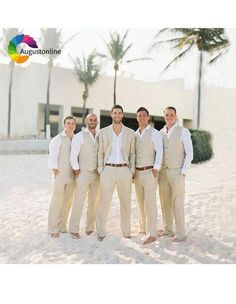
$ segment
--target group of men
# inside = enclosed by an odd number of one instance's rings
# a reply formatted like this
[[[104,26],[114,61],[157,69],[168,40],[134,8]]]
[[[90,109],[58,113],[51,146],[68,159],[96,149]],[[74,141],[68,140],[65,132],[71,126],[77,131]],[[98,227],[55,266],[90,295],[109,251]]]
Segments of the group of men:
[[[140,107],[137,111],[137,119],[139,127],[136,132],[122,124],[124,113],[122,106],[116,104],[111,111],[112,124],[96,132],[98,122],[96,114],[88,114],[86,118],[86,128],[74,135],[77,120],[72,116],[68,116],[63,119],[64,131],[52,139],[49,146],[49,166],[53,173],[53,189],[48,218],[48,231],[51,237],[58,238],[60,234],[67,232],[67,223],[69,217],[69,232],[73,238],[80,239],[80,225],[83,208],[87,197],[86,225],[85,229],[87,236],[96,231],[98,240],[102,241],[106,236],[106,226],[109,209],[115,187],[117,188],[120,204],[120,219],[122,235],[126,238],[131,238],[131,198],[132,182],[134,183],[139,213],[139,232],[146,235],[143,244],[153,243],[157,237],[171,237],[173,241],[178,242],[185,240],[184,200],[185,176],[193,158],[193,150],[190,132],[177,124],[177,116],[175,107],[169,106],[164,110],[164,119],[166,123],[162,130],[158,131],[150,125],[149,111],[144,107]],[[164,226],[163,230],[157,230],[157,188],[158,184]],[[175,230],[173,224],[175,220]]]

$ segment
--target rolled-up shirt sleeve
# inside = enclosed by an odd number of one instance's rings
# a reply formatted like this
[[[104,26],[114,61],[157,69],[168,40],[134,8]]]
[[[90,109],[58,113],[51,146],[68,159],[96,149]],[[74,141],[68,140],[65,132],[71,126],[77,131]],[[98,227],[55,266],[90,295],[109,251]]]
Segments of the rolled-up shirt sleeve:
[[[78,160],[78,156],[80,152],[81,147],[83,143],[83,136],[80,132],[73,137],[71,144],[71,150],[70,159],[71,165],[73,169],[74,170],[78,170],[80,169]]]
[[[60,136],[56,136],[50,141],[49,146],[49,152],[48,167],[51,169],[58,169],[58,157],[60,149],[61,143],[61,138]]]
[[[160,171],[162,163],[163,155],[163,145],[162,136],[160,132],[156,130],[154,130],[152,134],[152,138],[154,143],[155,152],[156,152],[154,165],[153,168],[158,170],[159,171]]]
[[[185,157],[182,168],[181,172],[185,175],[186,175],[187,171],[190,167],[191,163],[193,159],[193,147],[191,137],[191,135],[188,129],[184,128],[183,128],[181,137],[183,144],[185,152]]]

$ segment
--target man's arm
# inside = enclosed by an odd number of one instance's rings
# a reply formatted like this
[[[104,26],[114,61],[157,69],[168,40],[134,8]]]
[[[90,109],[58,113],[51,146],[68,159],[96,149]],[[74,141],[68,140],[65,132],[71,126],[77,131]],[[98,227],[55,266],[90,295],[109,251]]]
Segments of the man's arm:
[[[130,164],[130,168],[133,175],[134,177],[135,171],[135,132],[132,132],[131,142],[130,147],[130,153],[129,158]]]
[[[100,132],[98,136],[98,172],[100,175],[103,170],[104,166],[104,156],[103,139],[102,132]]]
[[[187,171],[190,167],[191,163],[193,159],[193,147],[191,137],[191,135],[188,129],[184,128],[183,127],[181,137],[183,144],[185,152],[185,157],[182,168],[181,172],[185,175],[186,175]]]
[[[80,133],[78,133],[78,134],[74,136],[71,143],[71,147],[70,162],[72,167],[76,174],[76,176],[78,176],[80,172],[79,164],[78,159],[79,154],[81,147],[83,143],[83,135]]]
[[[162,163],[163,155],[163,143],[162,136],[160,132],[156,130],[154,130],[152,136],[153,139],[155,152],[156,152],[155,159],[153,167],[154,170],[156,170],[160,171]]]
[[[60,149],[61,143],[61,138],[60,136],[56,136],[50,141],[49,146],[49,152],[48,167],[52,170],[55,177],[58,173],[58,157]]]

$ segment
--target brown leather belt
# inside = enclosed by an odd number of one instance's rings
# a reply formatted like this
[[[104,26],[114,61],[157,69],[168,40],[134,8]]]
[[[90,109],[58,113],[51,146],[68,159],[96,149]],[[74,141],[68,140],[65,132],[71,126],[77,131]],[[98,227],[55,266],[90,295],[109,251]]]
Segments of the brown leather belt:
[[[105,166],[118,167],[126,167],[129,165],[125,164],[118,164],[106,163]]]
[[[145,167],[141,167],[141,168],[136,167],[136,170],[139,171],[143,171],[148,170],[153,168],[153,166],[149,166]]]

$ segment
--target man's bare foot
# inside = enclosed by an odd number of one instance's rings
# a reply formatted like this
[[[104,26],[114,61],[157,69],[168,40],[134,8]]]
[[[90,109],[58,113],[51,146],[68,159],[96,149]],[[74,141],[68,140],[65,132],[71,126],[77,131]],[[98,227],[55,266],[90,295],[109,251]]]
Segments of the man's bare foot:
[[[88,236],[92,234],[94,231],[86,231],[86,235]]]
[[[60,234],[58,233],[51,233],[51,237],[54,238],[59,238]]]
[[[174,235],[174,233],[172,232],[167,232],[164,230],[158,230],[157,232],[157,236],[160,237],[173,237]]]
[[[172,239],[172,242],[181,242],[185,240],[187,238],[185,237],[181,239],[179,239],[175,237]]]
[[[153,242],[157,239],[155,237],[151,236],[150,236],[143,242],[143,245],[145,245]]]
[[[139,234],[144,234],[145,236],[146,232],[142,231],[139,231]]]
[[[98,236],[98,240],[100,241],[104,241],[102,240],[106,237],[104,236]]]
[[[80,238],[80,234],[78,233],[71,233],[72,238],[75,239],[79,239]]]

